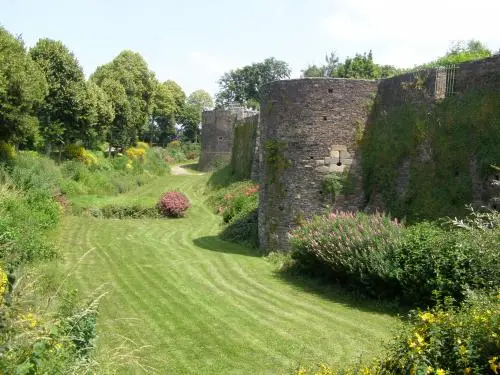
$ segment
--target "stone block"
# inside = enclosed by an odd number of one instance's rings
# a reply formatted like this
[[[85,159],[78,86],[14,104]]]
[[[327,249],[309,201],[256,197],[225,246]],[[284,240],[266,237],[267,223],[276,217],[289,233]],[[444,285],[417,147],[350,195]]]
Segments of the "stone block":
[[[340,155],[340,151],[338,150],[333,150],[330,152],[330,156],[333,158],[338,160],[338,159]]]
[[[343,145],[332,145],[331,147],[331,151],[347,151],[347,146]]]
[[[351,159],[352,157],[350,153],[346,150],[341,150],[340,153],[340,157],[342,160],[345,159]]]
[[[352,165],[353,161],[353,159],[347,158],[345,159],[341,159],[342,164],[345,165]]]
[[[328,167],[328,172],[343,172],[345,168],[345,166],[343,165],[337,166],[339,165],[333,164]]]
[[[315,161],[316,165],[316,166],[320,166],[325,164],[325,161],[323,160],[317,160]]]
[[[316,171],[320,173],[328,173],[330,171],[330,167],[326,166],[320,166],[316,168]]]

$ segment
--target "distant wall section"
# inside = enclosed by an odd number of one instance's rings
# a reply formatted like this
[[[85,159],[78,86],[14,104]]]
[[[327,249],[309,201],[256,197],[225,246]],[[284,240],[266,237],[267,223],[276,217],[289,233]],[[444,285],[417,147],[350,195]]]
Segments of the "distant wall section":
[[[221,166],[230,162],[232,150],[233,134],[233,127],[236,122],[247,117],[255,115],[255,111],[251,111],[237,107],[229,109],[217,109],[210,111],[204,111],[202,115],[201,148],[199,165],[201,170],[208,170],[212,168]]]
[[[256,140],[257,128],[259,120],[259,113],[254,113],[256,114],[235,121],[233,128],[233,136],[231,162],[231,169],[234,174],[240,178],[246,179],[255,178],[257,172],[252,170],[255,163],[256,156],[255,152],[256,146]]]

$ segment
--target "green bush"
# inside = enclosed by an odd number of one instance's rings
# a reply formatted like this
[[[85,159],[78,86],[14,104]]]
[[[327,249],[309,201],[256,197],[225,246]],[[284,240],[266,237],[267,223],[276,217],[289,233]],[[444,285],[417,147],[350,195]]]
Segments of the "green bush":
[[[500,275],[497,264],[498,252],[500,248],[500,228],[486,230],[476,229],[467,230],[456,228],[446,230],[431,223],[424,222],[406,228],[400,246],[395,249],[394,258],[397,278],[403,292],[403,297],[407,302],[416,301],[420,304],[429,304],[436,299],[441,300],[445,297],[450,296],[459,301],[463,299],[465,291],[470,288],[475,289],[493,288],[500,286]]]
[[[232,183],[225,187],[217,185],[218,189],[211,191],[211,196],[208,201],[215,209],[217,213],[222,215],[225,226],[220,235],[223,240],[240,243],[256,247],[258,246],[258,218],[257,211],[259,195],[258,194],[259,187],[249,180]],[[214,190],[214,184],[210,187]]]
[[[91,216],[102,218],[111,218],[122,219],[131,218],[135,219],[144,218],[159,218],[160,216],[156,207],[145,207],[138,205],[123,206],[115,205],[107,205],[101,208],[95,208],[88,210],[88,211]]]
[[[398,288],[395,282],[394,268],[390,257],[401,236],[402,229],[401,225],[382,214],[370,215],[358,212],[359,213],[333,213],[328,215],[318,216],[292,231],[290,239],[293,250],[293,258],[306,267],[316,266],[318,261],[327,267],[330,277],[340,282],[357,288],[363,292],[376,296],[382,296],[387,297],[389,293],[397,292]]]
[[[389,346],[388,354],[380,361],[380,374],[497,374],[500,370],[500,294],[498,292],[487,294],[471,293],[459,308],[453,307],[450,302],[430,310],[416,312],[411,315],[410,322]]]
[[[492,211],[478,218],[478,214],[457,222],[451,227],[445,228],[434,223],[424,222],[404,228],[382,215],[368,215],[363,213],[349,214],[345,213],[328,215],[317,217],[291,232],[291,243],[294,250],[292,256],[297,261],[299,269],[304,269],[310,273],[328,277],[376,297],[395,298],[405,304],[425,306],[452,296],[457,302],[463,300],[465,293],[468,289],[491,289],[500,287],[500,275],[497,264],[498,252],[500,248],[500,213]]]

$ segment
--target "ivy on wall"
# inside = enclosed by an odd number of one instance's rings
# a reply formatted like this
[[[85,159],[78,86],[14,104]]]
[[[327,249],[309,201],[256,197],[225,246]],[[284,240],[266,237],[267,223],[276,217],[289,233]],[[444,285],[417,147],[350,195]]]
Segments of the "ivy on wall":
[[[464,214],[465,204],[472,202],[472,186],[471,163],[477,167],[478,179],[485,180],[492,171],[491,165],[500,164],[500,92],[492,87],[467,91],[463,94],[450,97],[431,105],[407,104],[395,108],[388,113],[379,110],[375,104],[371,122],[365,131],[361,144],[364,187],[368,202],[374,193],[380,194],[386,207],[393,215],[406,218],[411,221]],[[410,179],[404,193],[398,192],[398,186],[404,178]],[[405,170],[401,167],[406,160],[410,170]]]

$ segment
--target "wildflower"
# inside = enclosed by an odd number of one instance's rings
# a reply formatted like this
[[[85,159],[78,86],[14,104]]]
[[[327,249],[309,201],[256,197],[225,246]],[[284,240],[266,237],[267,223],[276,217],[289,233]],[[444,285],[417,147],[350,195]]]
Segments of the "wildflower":
[[[420,313],[419,316],[420,317],[422,321],[430,323],[432,323],[436,321],[436,317],[430,312],[423,312],[425,313]]]
[[[446,375],[446,371],[443,369],[439,369],[436,371],[436,375]]]

